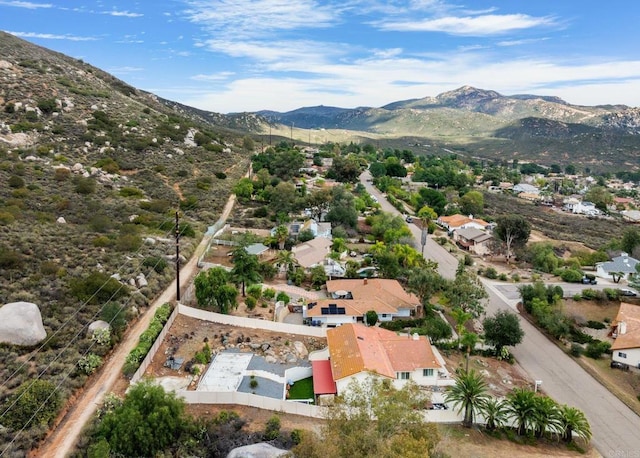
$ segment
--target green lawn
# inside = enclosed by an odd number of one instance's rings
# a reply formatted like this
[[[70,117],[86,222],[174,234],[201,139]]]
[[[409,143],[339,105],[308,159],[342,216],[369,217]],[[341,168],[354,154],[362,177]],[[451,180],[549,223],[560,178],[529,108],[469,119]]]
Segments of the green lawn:
[[[289,393],[289,399],[314,399],[313,384],[313,378],[309,377],[298,381],[290,388]]]

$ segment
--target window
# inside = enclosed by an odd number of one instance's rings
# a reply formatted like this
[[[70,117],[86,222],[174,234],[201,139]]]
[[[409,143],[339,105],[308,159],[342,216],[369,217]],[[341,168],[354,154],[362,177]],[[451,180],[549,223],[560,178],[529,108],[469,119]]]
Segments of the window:
[[[618,356],[622,358],[626,358],[625,359],[627,358],[627,354],[622,352],[618,352]]]
[[[410,378],[410,373],[408,372],[399,372],[397,378],[401,380],[409,380]]]
[[[432,377],[434,374],[434,370],[432,369],[423,369],[423,376],[426,377]]]
[[[389,316],[387,314],[383,314],[381,315],[383,318],[387,318]]]

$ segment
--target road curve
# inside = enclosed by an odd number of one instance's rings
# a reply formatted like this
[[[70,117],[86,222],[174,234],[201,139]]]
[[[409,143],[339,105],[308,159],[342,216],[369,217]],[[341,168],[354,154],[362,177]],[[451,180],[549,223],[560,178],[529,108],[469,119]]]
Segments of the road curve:
[[[608,458],[640,458],[640,417],[583,369],[579,365],[525,319],[520,318],[520,322],[525,334],[523,342],[511,351],[522,368],[528,373],[532,380],[542,380],[541,390],[560,403],[578,408],[584,412],[591,426],[593,435],[592,443],[601,454]],[[447,278],[454,278],[458,261],[452,254],[429,238],[424,251],[425,257],[438,261],[440,273]],[[489,295],[486,311],[489,316],[499,310],[508,310],[515,311],[514,301],[510,301],[488,282],[482,279]],[[365,172],[359,177],[369,192],[378,198],[383,210],[395,214],[401,214],[366,180],[370,179],[369,173]],[[412,224],[408,224],[418,245],[420,240],[420,229]]]

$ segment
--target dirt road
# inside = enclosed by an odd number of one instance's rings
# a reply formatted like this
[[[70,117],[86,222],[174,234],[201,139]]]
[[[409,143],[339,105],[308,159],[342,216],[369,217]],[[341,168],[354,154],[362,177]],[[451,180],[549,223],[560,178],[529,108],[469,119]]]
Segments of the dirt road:
[[[148,309],[126,333],[122,341],[113,352],[102,368],[98,375],[68,406],[66,414],[57,427],[39,448],[29,453],[30,457],[62,458],[69,454],[85,426],[101,403],[105,394],[109,393],[122,374],[122,367],[129,352],[137,345],[139,337],[147,328],[157,309],[162,304],[176,301],[176,280],[174,279],[164,292],[152,303]],[[180,287],[183,291],[191,281],[197,270],[197,263],[200,256],[206,248],[212,234],[205,235],[189,261],[180,270]],[[232,210],[235,203],[235,195],[231,194],[219,220],[226,221]]]

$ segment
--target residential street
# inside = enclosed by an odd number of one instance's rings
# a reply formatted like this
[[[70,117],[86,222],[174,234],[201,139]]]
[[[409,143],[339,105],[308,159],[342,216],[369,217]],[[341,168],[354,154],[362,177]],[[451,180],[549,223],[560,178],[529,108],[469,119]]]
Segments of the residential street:
[[[585,413],[590,423],[593,435],[592,443],[604,457],[640,457],[640,418],[630,409],[585,371],[567,355],[526,320],[520,319],[525,335],[523,342],[512,351],[520,365],[533,379],[543,381],[539,388],[558,402],[579,408]],[[431,239],[428,239],[424,252],[425,256],[438,262],[440,273],[447,278],[453,278],[458,263],[455,257]],[[496,310],[507,309],[514,311],[517,300],[509,299],[494,287],[492,282],[482,280],[489,294],[489,299],[486,309],[487,315],[492,315]],[[361,181],[372,195],[378,198],[383,210],[397,214],[401,214],[366,180],[371,177],[367,171],[361,177]],[[420,247],[420,229],[414,225],[410,224],[417,246]]]

